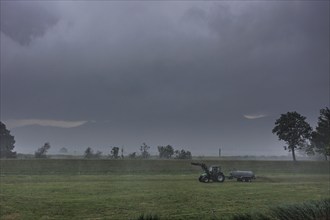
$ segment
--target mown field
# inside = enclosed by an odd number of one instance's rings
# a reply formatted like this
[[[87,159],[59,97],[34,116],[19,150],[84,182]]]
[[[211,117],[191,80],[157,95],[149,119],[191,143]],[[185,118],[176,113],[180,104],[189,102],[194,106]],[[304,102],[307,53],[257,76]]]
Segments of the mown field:
[[[233,180],[227,180],[223,183],[214,183],[204,184],[197,181],[201,168],[189,165],[191,161],[175,160],[53,160],[1,160],[0,199],[0,219],[135,219],[142,214],[157,214],[160,219],[223,219],[239,213],[266,212],[270,208],[278,205],[299,203],[311,200],[318,200],[330,197],[329,180],[329,162],[306,161],[294,163],[290,161],[203,161],[209,164],[220,164],[225,174],[234,169],[254,170],[258,178],[252,183],[237,182]]]

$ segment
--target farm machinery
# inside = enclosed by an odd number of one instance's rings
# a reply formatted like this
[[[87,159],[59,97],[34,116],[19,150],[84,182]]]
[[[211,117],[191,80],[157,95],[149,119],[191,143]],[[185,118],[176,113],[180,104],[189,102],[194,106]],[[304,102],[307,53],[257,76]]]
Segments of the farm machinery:
[[[253,172],[251,171],[242,171],[239,170],[235,171],[231,171],[229,175],[228,179],[232,179],[236,178],[238,180],[236,181],[243,182],[251,182],[253,178],[254,179],[256,178]]]
[[[199,166],[203,169],[204,173],[201,174],[198,181],[206,183],[211,181],[216,182],[224,182],[225,178],[225,176],[221,171],[221,170],[220,166],[210,166],[209,168],[203,163],[190,163],[193,165]]]
[[[222,171],[221,172],[221,167],[217,165],[214,165],[209,167],[203,163],[191,163],[191,164],[196,166],[200,166],[204,172],[200,175],[199,180],[199,181],[204,183],[213,182],[224,182],[225,178],[226,178]],[[255,179],[255,174],[251,171],[241,171],[237,170],[235,171],[231,171],[227,177],[229,179],[237,179],[237,181],[244,182],[251,182],[252,179]]]

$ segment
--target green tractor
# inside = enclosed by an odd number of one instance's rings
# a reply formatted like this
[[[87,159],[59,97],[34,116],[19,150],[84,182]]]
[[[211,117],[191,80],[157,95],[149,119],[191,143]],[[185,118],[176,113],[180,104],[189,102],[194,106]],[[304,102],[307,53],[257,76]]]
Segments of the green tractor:
[[[201,174],[199,178],[199,181],[204,183],[213,182],[224,182],[225,178],[225,176],[221,171],[221,167],[219,166],[215,166],[215,165],[208,167],[203,163],[191,163],[192,165],[199,166],[203,169],[204,173]]]

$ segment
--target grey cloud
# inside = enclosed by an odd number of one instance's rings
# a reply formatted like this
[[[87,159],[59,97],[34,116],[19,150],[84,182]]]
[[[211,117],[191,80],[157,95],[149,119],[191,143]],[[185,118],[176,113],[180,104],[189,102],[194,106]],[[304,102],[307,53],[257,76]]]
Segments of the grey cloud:
[[[35,118],[72,121],[98,121],[93,125],[94,133],[111,133],[113,142],[128,141],[131,145],[145,138],[154,143],[168,141],[188,146],[196,151],[201,144],[212,146],[222,143],[233,148],[245,144],[254,150],[267,146],[264,153],[277,143],[270,132],[276,116],[287,111],[295,110],[311,118],[317,118],[318,110],[328,104],[329,80],[329,43],[327,2],[248,2],[244,3],[214,2],[136,2],[65,2],[58,4],[54,12],[47,6],[45,10],[58,16],[56,23],[49,24],[28,47],[22,47],[2,36],[1,43],[6,49],[1,51],[1,78],[6,83],[2,88],[2,117],[17,119]],[[246,120],[242,116],[248,114],[254,116],[262,113],[269,116],[255,120]],[[12,26],[13,39],[18,39],[18,26]],[[90,131],[87,124],[79,128],[82,133]],[[109,139],[96,134],[104,145]],[[256,140],[261,131],[264,135],[259,144]],[[32,22],[31,26],[45,27],[37,22]],[[99,124],[103,121],[111,121],[110,125]],[[29,31],[25,36],[32,36]],[[212,152],[209,147],[205,152]]]
[[[2,32],[21,44],[22,45],[26,45],[30,44],[32,40],[45,34],[48,28],[49,28],[57,23],[58,19],[57,15],[54,12],[54,10],[47,10],[43,3],[36,1],[30,1],[26,2],[22,1],[1,1],[1,32]]]

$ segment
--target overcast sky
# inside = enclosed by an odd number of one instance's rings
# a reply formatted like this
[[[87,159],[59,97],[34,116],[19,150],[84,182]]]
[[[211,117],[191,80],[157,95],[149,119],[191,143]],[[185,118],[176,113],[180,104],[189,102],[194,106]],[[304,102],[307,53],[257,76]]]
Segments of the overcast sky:
[[[271,131],[277,118],[289,111],[296,111],[305,116],[312,126],[316,125],[319,110],[329,105],[329,1],[164,1],[59,1],[1,1],[1,117],[16,139],[15,151],[32,153],[46,142],[50,142],[52,152],[57,153],[61,147],[67,147],[70,152],[82,153],[88,146],[108,154],[111,146],[124,146],[125,154],[136,151],[144,141],[151,146],[151,153],[157,153],[157,146],[171,144],[174,148],[190,150],[195,155],[217,155],[220,146],[224,155],[286,155],[283,145]]]

